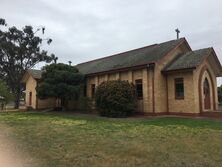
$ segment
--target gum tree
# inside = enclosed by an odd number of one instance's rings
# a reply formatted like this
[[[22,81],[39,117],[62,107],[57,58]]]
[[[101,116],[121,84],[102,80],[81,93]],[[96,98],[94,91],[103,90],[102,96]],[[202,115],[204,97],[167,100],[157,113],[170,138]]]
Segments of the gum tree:
[[[53,41],[50,38],[44,39],[38,36],[37,37],[37,32],[43,31],[42,32],[43,35],[45,31],[44,27],[34,30],[32,26],[26,26],[20,30],[14,26],[8,27],[4,19],[0,19],[0,75],[0,79],[4,80],[7,84],[15,97],[15,108],[18,108],[21,95],[23,90],[23,86],[21,82],[22,77],[27,69],[29,69],[33,67],[40,62],[51,62],[55,56],[53,54],[49,56],[48,52],[42,49],[41,49],[44,40],[47,44],[49,44]]]
[[[8,87],[4,81],[0,80],[0,104],[6,104],[12,100],[13,98],[11,93]]]

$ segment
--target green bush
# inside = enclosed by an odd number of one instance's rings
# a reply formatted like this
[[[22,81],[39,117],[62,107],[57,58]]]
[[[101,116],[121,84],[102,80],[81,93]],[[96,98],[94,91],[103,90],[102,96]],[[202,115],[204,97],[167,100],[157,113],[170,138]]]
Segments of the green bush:
[[[125,117],[130,115],[135,111],[136,107],[136,95],[134,86],[127,81],[123,81],[117,80],[119,81],[110,81],[104,82],[100,85],[98,86],[96,91],[95,98],[96,106],[101,116],[114,117]]]

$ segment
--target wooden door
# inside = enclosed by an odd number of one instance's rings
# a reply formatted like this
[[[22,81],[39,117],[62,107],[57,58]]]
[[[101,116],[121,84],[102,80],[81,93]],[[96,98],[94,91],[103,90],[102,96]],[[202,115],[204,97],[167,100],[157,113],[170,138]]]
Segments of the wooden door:
[[[209,83],[207,77],[204,82],[204,88],[203,86],[204,90],[204,109],[210,109],[211,108],[210,95],[210,88]]]
[[[32,92],[30,92],[29,95],[29,106],[33,105],[32,104]]]

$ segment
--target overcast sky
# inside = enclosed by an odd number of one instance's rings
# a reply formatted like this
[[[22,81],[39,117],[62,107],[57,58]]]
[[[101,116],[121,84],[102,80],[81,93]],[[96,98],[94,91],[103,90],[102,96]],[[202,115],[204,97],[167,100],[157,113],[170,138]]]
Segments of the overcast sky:
[[[213,47],[222,63],[222,0],[216,0],[151,0],[74,0],[0,0],[0,17],[5,18],[9,26],[23,27],[25,25],[31,25],[36,28],[42,25],[46,27],[46,32],[45,36],[53,39],[53,43],[47,49],[58,57],[60,62],[66,63],[70,60],[75,64],[101,57],[156,43],[162,42],[176,38],[175,30],[178,26],[181,32],[180,36],[185,37],[193,50],[208,47]]]

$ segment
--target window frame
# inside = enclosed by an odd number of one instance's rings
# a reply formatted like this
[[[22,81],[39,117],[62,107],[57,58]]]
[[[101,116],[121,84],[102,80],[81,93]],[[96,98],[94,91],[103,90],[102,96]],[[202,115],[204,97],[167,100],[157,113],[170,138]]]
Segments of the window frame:
[[[135,81],[135,85],[136,89],[137,99],[139,99],[139,100],[143,99],[143,80],[141,79],[136,79]],[[138,90],[138,86],[141,86],[140,95],[142,96],[137,96],[139,95]]]
[[[185,99],[185,95],[184,82],[184,78],[175,78],[174,81],[175,91],[174,89],[175,93],[175,99],[178,100],[184,100]],[[182,84],[183,88],[183,92],[178,92],[177,84],[178,86],[178,84]],[[182,95],[177,95],[181,93],[182,93],[184,94]]]

